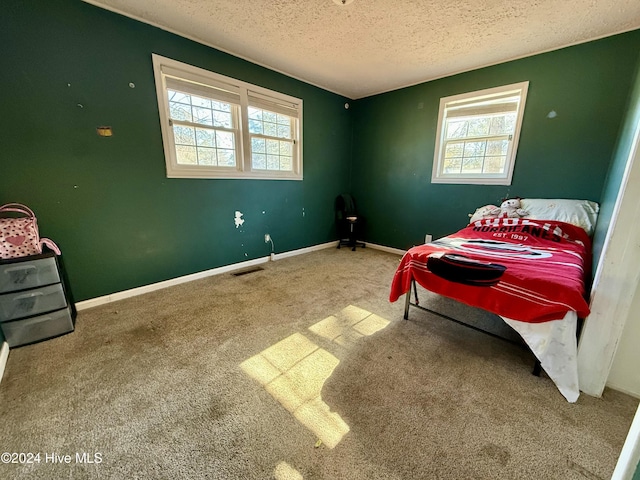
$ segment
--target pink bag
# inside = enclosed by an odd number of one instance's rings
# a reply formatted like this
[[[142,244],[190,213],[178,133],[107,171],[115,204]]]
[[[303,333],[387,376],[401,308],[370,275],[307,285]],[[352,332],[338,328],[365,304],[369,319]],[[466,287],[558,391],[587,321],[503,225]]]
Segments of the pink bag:
[[[46,245],[59,256],[61,252],[55,243],[49,239],[39,237],[37,222],[35,215],[27,206],[17,203],[10,203],[0,206],[0,215],[9,212],[14,212],[26,215],[22,217],[0,217],[0,258],[5,259],[41,254],[43,245]]]

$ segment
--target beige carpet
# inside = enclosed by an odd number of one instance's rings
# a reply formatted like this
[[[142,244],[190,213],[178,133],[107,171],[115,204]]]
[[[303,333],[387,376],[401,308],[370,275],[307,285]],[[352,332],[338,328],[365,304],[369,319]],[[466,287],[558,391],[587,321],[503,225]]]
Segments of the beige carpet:
[[[387,299],[391,278],[400,258],[374,250],[329,249],[266,264],[263,270],[236,277],[228,273],[80,312],[74,334],[12,350],[0,389],[0,445],[4,452],[40,452],[40,464],[0,464],[0,478],[283,479],[609,479],[639,401],[608,389],[601,400],[582,395],[576,404],[568,404],[548,378],[530,375],[533,359],[529,351],[421,311],[412,310],[409,321],[402,321],[403,302],[390,304]],[[422,302],[475,321],[491,321],[493,317],[424,293]],[[50,463],[62,460],[69,454],[70,464]]]

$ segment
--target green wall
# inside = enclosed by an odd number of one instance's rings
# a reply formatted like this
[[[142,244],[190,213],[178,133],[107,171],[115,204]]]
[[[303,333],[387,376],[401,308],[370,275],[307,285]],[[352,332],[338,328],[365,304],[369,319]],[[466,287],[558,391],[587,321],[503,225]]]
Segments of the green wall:
[[[633,147],[634,136],[636,128],[640,125],[640,62],[640,45],[635,49],[636,55],[636,71],[634,77],[635,83],[627,101],[627,108],[609,172],[606,178],[601,198],[601,208],[598,224],[594,236],[594,254],[597,258],[600,255],[611,219],[629,156]]]
[[[4,115],[0,116],[0,202],[19,201],[36,210],[42,233],[60,244],[75,300],[78,301],[270,254],[270,244],[264,244],[264,233],[271,233],[277,253],[336,240],[333,205],[336,194],[351,190],[366,221],[365,240],[402,249],[423,241],[425,232],[440,236],[461,228],[474,208],[509,196],[582,198],[603,202],[603,214],[596,240],[605,231],[620,178],[631,123],[638,115],[638,50],[640,30],[470,72],[351,102],[350,110],[343,109],[347,99],[200,44],[76,0],[29,2],[8,0],[0,17],[0,87]],[[151,59],[152,52],[304,99],[304,181],[166,179]],[[526,80],[531,81],[512,186],[434,185],[430,183],[439,99],[445,96]],[[111,125],[116,135],[103,139],[94,133],[98,125]],[[242,211],[245,225],[235,229],[234,211]],[[552,109],[558,117],[546,118]]]
[[[335,196],[349,188],[352,111],[344,109],[345,98],[178,36],[76,0],[37,2],[10,0],[3,3],[0,19],[0,101],[3,110],[0,119],[0,202],[21,202],[30,206],[38,216],[41,233],[57,242],[62,250],[75,300],[79,301],[199,271],[269,255],[272,247],[264,242],[264,233],[272,235],[276,253],[324,243],[336,239],[333,208]],[[304,99],[304,181],[167,179],[166,174],[151,57],[152,52]],[[112,125],[115,135],[109,139],[97,136],[95,128],[100,125]],[[244,214],[245,224],[236,229],[233,217],[236,209]]]
[[[640,42],[640,30],[457,75],[367,98],[354,102],[353,193],[367,222],[366,239],[371,242],[404,249],[423,242],[425,233],[441,236],[464,227],[470,214],[479,206],[498,203],[506,196],[554,198],[576,198],[600,201],[634,76]],[[453,185],[430,184],[439,102],[442,97],[528,80],[530,84],[512,186]],[[552,109],[558,114],[554,119],[546,118]]]

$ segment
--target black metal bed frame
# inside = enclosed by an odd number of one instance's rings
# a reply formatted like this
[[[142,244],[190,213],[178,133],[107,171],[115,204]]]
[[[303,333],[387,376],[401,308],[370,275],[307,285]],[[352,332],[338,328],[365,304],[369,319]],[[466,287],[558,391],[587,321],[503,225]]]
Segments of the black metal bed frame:
[[[406,293],[404,313],[403,318],[408,321],[409,307],[413,306],[430,313],[477,331],[521,347],[529,349],[526,344],[527,343],[517,342],[513,340],[464,322],[447,315],[432,310],[420,305],[419,302],[416,281],[412,277],[410,290]],[[540,376],[541,372],[541,362],[536,358],[532,373],[533,375]],[[411,296],[412,292],[414,293],[415,303],[411,303]]]

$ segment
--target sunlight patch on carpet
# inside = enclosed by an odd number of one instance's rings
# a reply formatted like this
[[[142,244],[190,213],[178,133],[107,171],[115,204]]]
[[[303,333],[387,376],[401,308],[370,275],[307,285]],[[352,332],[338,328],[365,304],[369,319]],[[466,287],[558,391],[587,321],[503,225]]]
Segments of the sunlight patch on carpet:
[[[317,345],[300,333],[295,333],[241,363],[240,367],[249,376],[260,383],[270,395],[274,398],[302,424],[316,435],[329,448],[334,448],[350,429],[340,416],[331,410],[321,397],[322,387],[340,362],[334,355]],[[344,347],[348,347],[361,337],[371,335],[385,328],[390,322],[366,310],[350,305],[338,313],[322,320],[309,328],[311,332]]]
[[[275,480],[303,480],[303,476],[294,468],[290,466],[287,462],[282,461],[276,466],[274,472],[274,476]]]
[[[309,327],[310,331],[317,335],[332,341],[343,346],[347,346],[364,336],[369,336],[385,328],[389,325],[389,321],[379,316],[358,307],[350,305],[336,315],[332,315]]]
[[[314,433],[330,448],[334,448],[349,430],[348,426],[337,413],[331,412],[329,407],[321,399],[322,386],[339,363],[338,359],[325,350],[320,348],[301,334],[295,333],[239,365],[249,376],[260,382],[269,393],[302,424]]]

